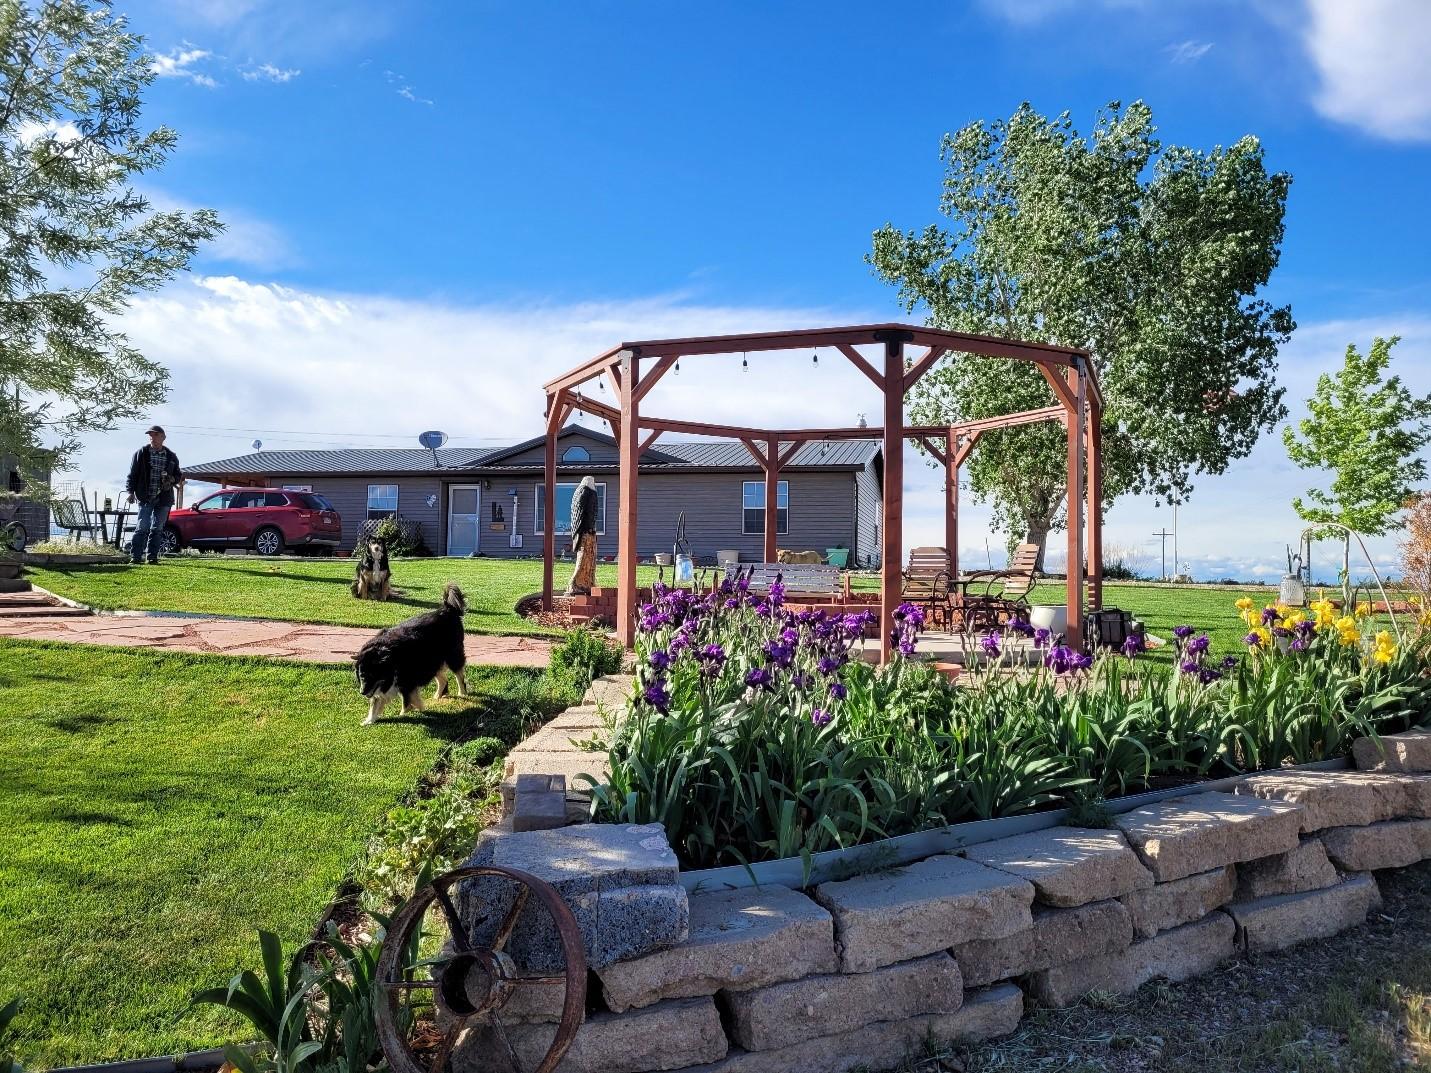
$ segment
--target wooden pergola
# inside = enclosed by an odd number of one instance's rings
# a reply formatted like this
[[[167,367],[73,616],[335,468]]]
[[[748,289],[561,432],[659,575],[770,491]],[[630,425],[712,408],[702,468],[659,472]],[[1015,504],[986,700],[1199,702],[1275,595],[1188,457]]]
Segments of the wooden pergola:
[[[609,422],[619,446],[618,571],[617,637],[628,648],[634,641],[637,602],[636,549],[639,458],[665,433],[732,438],[744,443],[765,476],[764,559],[777,559],[777,488],[781,470],[803,443],[813,440],[881,440],[883,453],[881,588],[881,659],[890,658],[893,617],[902,589],[903,450],[906,439],[917,442],[945,467],[946,541],[954,576],[958,571],[958,470],[985,431],[1044,421],[1060,421],[1067,428],[1067,643],[1081,648],[1085,582],[1091,607],[1101,607],[1101,394],[1086,350],[895,324],[883,324],[622,343],[544,385],[546,396],[545,517],[556,515],[557,437],[572,410],[586,412]],[[827,348],[841,353],[883,393],[883,426],[821,429],[761,429],[650,416],[641,412],[642,399],[681,358]],[[953,352],[1036,364],[1059,402],[1053,407],[945,426],[907,425],[903,402],[910,388],[941,358]],[[543,540],[543,608],[552,607],[556,525],[548,523]],[[582,388],[599,380],[609,385],[620,404],[615,406],[589,398]],[[861,353],[862,346],[879,346],[878,357]]]

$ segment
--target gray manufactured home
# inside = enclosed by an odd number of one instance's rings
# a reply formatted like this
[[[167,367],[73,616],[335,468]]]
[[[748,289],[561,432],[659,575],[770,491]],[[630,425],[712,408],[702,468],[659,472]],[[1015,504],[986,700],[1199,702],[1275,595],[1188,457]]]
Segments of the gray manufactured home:
[[[343,549],[352,549],[362,521],[392,515],[420,523],[425,545],[438,555],[511,557],[540,555],[545,523],[542,513],[544,437],[496,449],[377,449],[265,451],[184,468],[191,479],[233,486],[292,487],[324,495],[343,518]],[[738,551],[745,562],[763,559],[765,490],[763,474],[742,444],[733,440],[662,441],[642,453],[639,466],[638,551],[643,559],[672,548],[678,514],[686,513],[686,535],[699,562],[713,562],[718,551]],[[850,549],[850,563],[872,567],[879,562],[879,515],[883,466],[877,440],[806,443],[783,468],[777,504],[779,547],[800,550]],[[557,534],[566,534],[572,490],[584,475],[594,476],[600,497],[598,547],[603,558],[617,553],[618,453],[613,437],[578,425],[564,427],[558,442]]]

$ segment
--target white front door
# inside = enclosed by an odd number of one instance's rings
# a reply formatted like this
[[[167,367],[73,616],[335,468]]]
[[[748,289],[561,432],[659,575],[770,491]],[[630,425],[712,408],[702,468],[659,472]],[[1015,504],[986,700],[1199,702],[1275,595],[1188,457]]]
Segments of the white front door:
[[[480,485],[449,485],[449,507],[447,537],[447,555],[452,556],[467,556],[475,553],[479,546],[480,520]]]

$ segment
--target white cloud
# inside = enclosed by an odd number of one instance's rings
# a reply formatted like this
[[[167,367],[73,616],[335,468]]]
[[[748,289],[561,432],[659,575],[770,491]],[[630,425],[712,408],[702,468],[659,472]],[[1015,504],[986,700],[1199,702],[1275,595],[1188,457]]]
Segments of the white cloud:
[[[242,77],[248,81],[266,81],[278,83],[287,83],[302,73],[300,69],[286,69],[280,68],[270,63],[265,63],[242,70]]]
[[[1034,25],[1055,17],[1076,13],[1085,13],[1089,11],[1139,9],[1149,7],[1149,0],[980,0],[980,6],[989,14],[1016,25]]]
[[[225,228],[213,241],[202,247],[200,257],[267,271],[294,265],[300,261],[287,237],[279,227],[243,210],[209,205],[217,210]],[[175,197],[162,190],[147,188],[142,191],[155,208],[161,211],[194,211],[201,205]]]
[[[45,138],[52,137],[62,145],[81,139],[81,133],[73,122],[59,123],[55,121],[40,122],[35,120],[25,120],[18,125],[15,136],[18,143],[26,148]]]
[[[1390,140],[1415,141],[1431,139],[1431,66],[1426,63],[1426,50],[1431,41],[1431,3],[1421,0],[1307,0],[1307,18],[1301,35],[1321,81],[1313,101],[1320,114]]]
[[[1198,61],[1214,47],[1211,42],[1188,39],[1169,46],[1164,50],[1169,56],[1172,63],[1179,64],[1192,63]]]
[[[209,88],[214,88],[219,84],[210,76],[194,69],[194,65],[211,57],[211,53],[205,49],[180,47],[165,55],[156,55],[151,59],[150,69],[156,76],[162,78],[171,77],[184,78],[195,84]]]
[[[398,73],[390,70],[384,70],[384,76],[388,83],[397,86],[395,91],[399,96],[412,102],[430,106],[434,105],[434,101],[419,95],[405,77]]]

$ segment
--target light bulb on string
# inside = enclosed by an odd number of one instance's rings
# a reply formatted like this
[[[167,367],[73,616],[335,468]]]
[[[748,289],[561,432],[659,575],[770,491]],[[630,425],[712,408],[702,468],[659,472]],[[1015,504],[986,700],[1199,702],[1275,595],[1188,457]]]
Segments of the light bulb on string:
[[[742,358],[742,366],[743,370],[748,372],[748,361],[747,357],[745,353],[743,353]]]
[[[680,369],[680,363],[678,359],[674,366],[674,370],[673,370],[676,375],[679,375]]]
[[[815,351],[812,355],[812,365],[818,368],[818,351]]]

